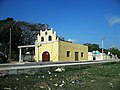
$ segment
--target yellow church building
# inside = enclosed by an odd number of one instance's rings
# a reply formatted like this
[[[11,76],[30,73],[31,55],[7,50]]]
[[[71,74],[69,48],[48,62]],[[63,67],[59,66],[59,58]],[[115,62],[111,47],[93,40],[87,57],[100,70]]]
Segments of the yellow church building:
[[[37,40],[35,42],[35,56],[34,58],[36,62],[42,62],[46,61],[51,62],[59,62],[66,61],[64,62],[70,61],[68,62],[77,61],[84,61],[88,60],[88,47],[83,45],[77,44],[72,43],[68,41],[62,40],[57,36],[56,32],[52,29],[48,29],[43,31],[41,29],[40,34],[37,35]]]

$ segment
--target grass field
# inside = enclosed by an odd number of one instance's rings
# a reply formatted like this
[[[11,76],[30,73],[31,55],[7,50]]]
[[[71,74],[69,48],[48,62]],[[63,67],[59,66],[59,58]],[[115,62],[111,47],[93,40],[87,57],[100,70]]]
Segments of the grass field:
[[[120,90],[120,63],[110,63],[106,64],[99,64],[87,66],[71,66],[61,67],[65,69],[61,72],[56,72],[55,69],[57,68],[49,68],[44,70],[44,69],[39,72],[34,74],[30,74],[14,75],[2,77],[0,77],[0,90]]]

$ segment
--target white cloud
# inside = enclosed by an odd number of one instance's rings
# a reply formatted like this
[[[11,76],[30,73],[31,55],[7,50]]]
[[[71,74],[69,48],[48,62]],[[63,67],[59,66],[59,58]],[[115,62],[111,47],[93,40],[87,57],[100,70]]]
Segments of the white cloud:
[[[78,41],[74,39],[69,39],[66,41],[70,41],[76,43],[78,42]]]
[[[114,26],[112,25],[119,24],[120,24],[120,16],[110,16],[108,19],[108,21],[109,25]]]

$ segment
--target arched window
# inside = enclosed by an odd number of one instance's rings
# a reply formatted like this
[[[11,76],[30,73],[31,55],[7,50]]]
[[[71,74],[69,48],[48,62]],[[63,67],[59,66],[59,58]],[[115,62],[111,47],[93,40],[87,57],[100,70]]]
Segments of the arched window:
[[[45,32],[45,35],[47,35],[47,32]]]
[[[41,37],[41,42],[45,41],[44,40],[44,37]]]
[[[48,38],[48,41],[52,41],[52,37],[50,35]]]

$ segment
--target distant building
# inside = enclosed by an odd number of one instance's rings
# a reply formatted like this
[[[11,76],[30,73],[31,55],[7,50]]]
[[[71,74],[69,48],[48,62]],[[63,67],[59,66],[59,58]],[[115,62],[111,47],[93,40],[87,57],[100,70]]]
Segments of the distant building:
[[[92,52],[88,52],[88,60],[102,60],[106,59],[106,54],[105,53],[103,54],[101,53],[97,54]]]
[[[35,56],[34,58],[36,62],[43,61],[43,62],[46,61],[52,62],[65,61],[70,61],[68,62],[77,61],[87,61],[88,59],[88,47],[83,45],[78,44],[74,44],[68,41],[63,40],[59,39],[59,36],[58,38],[55,31],[52,30],[54,29],[47,29],[49,30],[40,31],[40,34],[37,35],[37,39],[35,43]]]
[[[103,53],[101,53],[98,51],[94,51],[92,52],[88,52],[88,60],[112,60],[117,59],[119,58],[115,55],[111,55]]]

